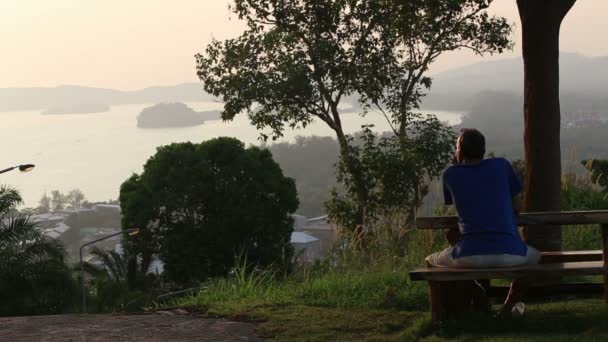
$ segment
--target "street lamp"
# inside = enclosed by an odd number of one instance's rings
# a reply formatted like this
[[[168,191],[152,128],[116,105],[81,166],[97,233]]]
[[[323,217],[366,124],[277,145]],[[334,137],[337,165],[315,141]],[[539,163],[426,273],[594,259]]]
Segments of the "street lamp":
[[[0,174],[11,171],[18,168],[21,172],[28,172],[32,170],[35,166],[34,164],[22,164],[24,165],[20,165],[11,167],[1,170],[0,169]]]
[[[92,245],[96,243],[116,236],[127,232],[130,237],[139,233],[139,229],[135,228],[133,229],[129,229],[108,235],[103,237],[86,243],[81,245],[79,250],[80,258],[80,284],[82,288],[82,299],[83,313],[86,313],[86,292],[84,278],[83,248]]]

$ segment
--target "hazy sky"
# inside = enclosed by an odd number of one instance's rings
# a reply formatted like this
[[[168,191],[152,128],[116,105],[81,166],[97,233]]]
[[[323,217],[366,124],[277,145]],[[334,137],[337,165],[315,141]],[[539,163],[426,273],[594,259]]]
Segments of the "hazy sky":
[[[244,26],[227,9],[229,1],[224,0],[0,0],[0,87],[27,86],[51,86],[69,84],[126,89],[133,89],[153,85],[169,85],[196,80],[194,54],[202,50],[212,37],[222,39],[237,36]],[[604,19],[608,8],[608,0],[579,0],[562,27],[561,50],[589,55],[608,55],[608,20]],[[467,53],[460,52],[443,56],[431,70],[435,72],[481,60]],[[520,26],[515,0],[495,0],[491,11],[505,17]],[[517,45],[514,51],[494,58],[502,58],[519,55],[519,30],[514,36]]]

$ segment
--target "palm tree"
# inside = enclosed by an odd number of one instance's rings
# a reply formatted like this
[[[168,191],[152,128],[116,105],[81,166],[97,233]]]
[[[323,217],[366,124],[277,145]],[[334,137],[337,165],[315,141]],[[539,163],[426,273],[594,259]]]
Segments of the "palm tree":
[[[90,254],[101,260],[101,265],[97,265],[92,263],[86,262],[84,264],[84,271],[97,279],[104,278],[118,283],[125,282],[127,278],[127,258],[121,254],[114,251],[105,251],[97,247],[94,247]]]
[[[120,253],[113,251],[106,251],[94,246],[90,254],[98,258],[102,264],[94,264],[86,261],[83,265],[84,271],[91,276],[91,287],[95,294],[94,301],[97,311],[101,312],[108,311],[121,311],[138,310],[143,306],[148,305],[155,296],[159,294],[158,283],[159,277],[149,273],[150,264],[137,259],[137,267],[135,275],[137,280],[138,287],[135,289],[129,289],[127,280],[128,276],[129,257]]]
[[[22,198],[16,189],[5,186],[0,186],[0,280],[0,315],[20,315],[50,313],[57,313],[69,308],[77,297],[77,288],[70,270],[64,263],[64,251],[61,245],[53,240],[47,239],[34,221],[27,215],[18,213],[17,206],[22,203]]]

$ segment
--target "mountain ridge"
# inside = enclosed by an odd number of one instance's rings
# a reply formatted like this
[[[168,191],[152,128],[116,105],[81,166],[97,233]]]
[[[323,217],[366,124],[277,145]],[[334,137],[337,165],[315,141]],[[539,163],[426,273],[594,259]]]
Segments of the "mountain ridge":
[[[214,101],[214,97],[204,92],[201,83],[183,83],[172,86],[153,86],[130,91],[118,90],[107,88],[72,85],[60,85],[53,87],[28,87],[0,88],[0,112],[34,110],[45,110],[49,108],[91,103],[103,103],[109,105],[142,104],[168,102],[179,102]]]
[[[169,86],[153,86],[129,91],[98,87],[71,85],[61,85],[54,87],[34,87],[0,88],[0,112],[28,110],[46,110],[53,107],[61,107],[92,103],[101,103],[109,105],[140,104],[179,102],[212,101],[217,99],[204,92],[202,83],[188,82]],[[520,56],[492,61],[484,61],[463,66],[432,75],[433,85],[428,96],[423,99],[422,107],[426,109],[447,110],[470,110],[475,96],[485,91],[492,91],[519,94],[523,94],[523,61]],[[607,93],[603,90],[608,84],[608,56],[586,56],[581,54],[561,52],[560,60],[561,95],[565,96],[584,99],[594,106],[598,103],[603,107]]]

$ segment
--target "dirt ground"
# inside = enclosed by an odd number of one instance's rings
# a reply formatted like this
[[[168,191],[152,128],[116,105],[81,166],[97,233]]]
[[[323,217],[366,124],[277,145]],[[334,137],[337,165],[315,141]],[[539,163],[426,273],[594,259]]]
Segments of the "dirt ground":
[[[0,318],[0,341],[26,342],[68,342],[129,341],[143,341],[152,342],[169,341],[182,342],[205,341],[262,341],[254,334],[255,326],[251,324],[218,319],[176,314],[169,312],[151,314],[131,315],[67,315]]]

